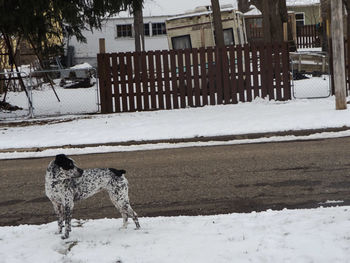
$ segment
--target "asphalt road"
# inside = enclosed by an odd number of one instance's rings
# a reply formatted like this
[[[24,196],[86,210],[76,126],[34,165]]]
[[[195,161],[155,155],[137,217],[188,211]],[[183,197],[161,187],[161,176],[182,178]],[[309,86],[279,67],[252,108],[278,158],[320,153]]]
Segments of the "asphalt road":
[[[341,138],[323,140],[206,147],[200,147],[131,152],[72,156],[81,168],[102,167],[126,168],[129,182],[129,194],[132,206],[139,216],[184,215],[198,215],[237,212],[259,211],[267,209],[298,208],[316,207],[327,200],[344,200],[344,204],[350,204],[350,138]],[[44,193],[44,178],[45,170],[51,158],[0,160],[0,225],[13,225],[29,223],[45,223],[55,220],[52,207]],[[100,193],[89,199],[80,202],[75,205],[73,217],[85,219],[90,218],[121,217],[109,200],[106,193]]]

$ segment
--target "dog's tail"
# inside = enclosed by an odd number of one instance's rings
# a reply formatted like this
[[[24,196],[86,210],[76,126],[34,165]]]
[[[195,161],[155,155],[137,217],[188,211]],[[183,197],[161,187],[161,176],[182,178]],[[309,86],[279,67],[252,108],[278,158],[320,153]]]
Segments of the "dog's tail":
[[[109,169],[113,174],[117,176],[121,176],[127,172],[124,170],[118,170],[113,168],[109,168]]]

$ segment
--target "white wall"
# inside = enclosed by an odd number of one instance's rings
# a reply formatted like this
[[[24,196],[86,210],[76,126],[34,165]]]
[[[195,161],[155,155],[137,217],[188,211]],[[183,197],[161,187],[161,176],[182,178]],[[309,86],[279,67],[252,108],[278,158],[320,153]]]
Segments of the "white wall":
[[[71,38],[69,41],[69,46],[74,46],[75,52],[75,63],[77,64],[87,62],[93,66],[97,66],[97,54],[99,51],[99,38],[105,38],[106,48],[106,52],[110,53],[115,52],[131,52],[135,51],[134,38],[116,38],[116,24],[133,24],[133,18],[109,18],[103,25],[101,30],[95,30],[92,32],[87,30],[83,31],[83,34],[86,38],[87,43],[81,43],[77,41],[75,37]],[[166,34],[161,36],[145,36],[145,46],[146,50],[160,50],[169,49]],[[158,17],[144,17],[144,23],[155,22],[153,23],[161,22],[165,22],[167,16],[162,16]]]

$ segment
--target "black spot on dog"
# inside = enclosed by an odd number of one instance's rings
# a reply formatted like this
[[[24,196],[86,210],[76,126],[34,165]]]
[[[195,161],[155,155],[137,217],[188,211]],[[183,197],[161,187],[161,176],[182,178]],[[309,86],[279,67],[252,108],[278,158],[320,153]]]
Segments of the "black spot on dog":
[[[121,176],[127,172],[124,170],[118,170],[113,168],[109,168],[109,170],[117,176]]]
[[[68,158],[67,157],[67,156],[63,154],[58,154],[60,155],[56,155],[55,162],[56,165],[61,167],[65,170],[69,170],[74,168],[74,164],[72,160]]]

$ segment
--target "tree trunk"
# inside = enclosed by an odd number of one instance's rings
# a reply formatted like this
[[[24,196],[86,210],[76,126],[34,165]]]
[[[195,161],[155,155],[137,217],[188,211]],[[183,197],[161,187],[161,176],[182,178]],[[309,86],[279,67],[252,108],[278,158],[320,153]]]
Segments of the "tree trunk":
[[[140,12],[142,16],[142,10],[133,10],[134,20],[134,30],[135,50],[136,52],[140,52],[141,50],[141,44],[140,35],[141,37],[140,30]]]
[[[220,9],[219,0],[211,0],[213,16],[214,23],[215,37],[216,46],[220,47],[224,47],[225,46],[224,41],[223,31],[222,26],[221,13]]]
[[[238,10],[243,13],[245,13],[249,11],[249,4],[248,0],[238,0]]]
[[[271,29],[270,12],[270,8],[269,1],[267,0],[263,0],[262,3],[263,24],[263,30],[264,42],[269,43],[271,43]]]

